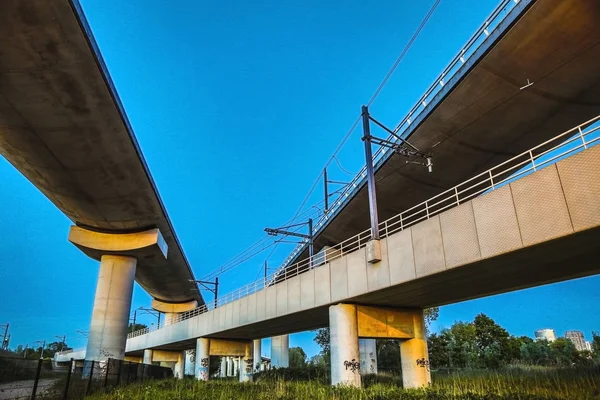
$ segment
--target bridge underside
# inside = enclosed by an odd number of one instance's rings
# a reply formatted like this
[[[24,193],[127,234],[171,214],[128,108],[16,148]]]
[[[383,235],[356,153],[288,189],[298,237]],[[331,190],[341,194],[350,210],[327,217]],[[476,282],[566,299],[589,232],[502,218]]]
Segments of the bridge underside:
[[[112,82],[77,1],[61,0],[44,1],[30,0],[2,0],[0,16],[0,153],[77,225],[102,232],[113,233],[141,232],[158,227],[168,246],[168,258],[149,257],[138,260],[136,280],[153,298],[168,302],[203,301],[198,291],[189,290],[196,287],[187,280],[194,278],[180,246]]]
[[[454,88],[440,93],[425,112],[430,114],[411,132],[410,141],[422,150],[431,149],[434,155],[434,171],[430,174],[421,166],[406,163],[404,157],[395,154],[376,170],[377,192],[380,221],[389,218],[558,134],[600,113],[600,2],[593,0],[540,1],[533,3],[502,38],[474,65],[465,64],[462,68],[472,68],[461,81],[455,83]],[[324,227],[315,240],[316,251],[326,245],[331,246],[368,228],[370,224],[366,186]],[[528,79],[535,84],[521,91]],[[386,136],[373,126],[373,135]],[[304,250],[296,259],[309,256]],[[447,82],[445,87],[451,88],[453,82]]]

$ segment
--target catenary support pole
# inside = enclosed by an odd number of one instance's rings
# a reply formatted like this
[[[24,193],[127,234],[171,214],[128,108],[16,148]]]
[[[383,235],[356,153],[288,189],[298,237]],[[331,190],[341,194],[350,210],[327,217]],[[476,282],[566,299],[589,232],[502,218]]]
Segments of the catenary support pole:
[[[362,109],[363,135],[362,139],[364,142],[368,193],[372,239],[376,240],[380,240],[377,204],[376,191],[371,142],[370,121],[368,106],[363,106]]]

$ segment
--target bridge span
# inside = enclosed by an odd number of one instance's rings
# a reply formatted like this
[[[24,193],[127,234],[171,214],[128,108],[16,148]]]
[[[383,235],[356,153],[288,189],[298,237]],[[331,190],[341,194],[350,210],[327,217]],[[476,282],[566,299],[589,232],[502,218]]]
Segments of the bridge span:
[[[0,16],[0,153],[74,222],[68,239],[89,256],[101,261],[86,358],[101,361],[144,353],[144,361],[153,362],[152,354],[196,346],[198,379],[208,378],[201,360],[232,351],[252,363],[250,339],[330,324],[332,331],[333,382],[360,385],[353,368],[342,368],[342,363],[359,360],[358,337],[396,337],[404,340],[402,347],[405,384],[412,387],[427,384],[430,374],[413,360],[427,358],[421,308],[596,273],[598,231],[598,175],[598,146],[512,182],[505,181],[516,171],[494,174],[484,193],[472,188],[456,194],[456,204],[445,195],[461,181],[478,174],[582,121],[597,115],[600,107],[600,4],[595,0],[504,0],[478,33],[399,126],[399,132],[419,148],[433,151],[437,173],[429,175],[404,159],[380,152],[375,155],[380,217],[384,220],[381,261],[375,261],[363,247],[370,239],[367,198],[361,174],[324,220],[316,223],[316,250],[329,246],[322,266],[299,249],[290,259],[286,269],[273,280],[219,304],[205,304],[193,281],[194,277],[138,145],[122,105],[77,0],[3,0]],[[125,340],[134,278],[153,298],[153,308],[169,314],[169,326]],[[444,204],[425,200],[440,195],[452,205],[444,209]],[[249,380],[253,368],[242,375]]]
[[[323,260],[316,257],[313,263],[301,262],[288,269],[286,279],[266,279],[224,297],[216,308],[204,307],[182,314],[174,321],[156,330],[142,330],[129,335],[126,348],[127,355],[141,357],[148,351],[170,351],[176,354],[192,348],[206,356],[221,355],[210,351],[212,341],[227,341],[251,349],[257,339],[330,326],[333,332],[347,332],[338,336],[331,334],[332,382],[360,385],[360,377],[344,368],[343,360],[361,360],[366,356],[359,351],[359,339],[387,338],[402,339],[401,350],[404,385],[408,387],[424,385],[431,379],[415,362],[427,356],[421,309],[599,273],[600,203],[600,145],[600,116],[592,121],[571,130],[392,218],[382,222],[382,256],[379,262],[369,263],[366,244],[371,240],[370,229],[341,242]],[[241,350],[231,354],[249,358],[253,352]]]

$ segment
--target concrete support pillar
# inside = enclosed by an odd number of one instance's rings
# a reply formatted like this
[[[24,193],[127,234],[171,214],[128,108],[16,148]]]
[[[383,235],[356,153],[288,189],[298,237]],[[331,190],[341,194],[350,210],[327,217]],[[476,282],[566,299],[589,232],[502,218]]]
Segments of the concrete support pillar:
[[[240,358],[239,356],[235,358],[234,359],[234,372],[233,376],[239,376],[240,366]]]
[[[135,257],[111,255],[102,255],[94,302],[86,352],[86,360],[104,361],[110,358],[123,360],[124,356],[134,281],[137,261]]]
[[[164,316],[164,326],[170,325],[177,322],[178,317],[179,313],[165,313]]]
[[[225,357],[221,357],[220,369],[219,374],[220,377],[223,378],[227,376],[227,358]]]
[[[254,370],[253,361],[253,345],[250,341],[245,348],[245,352],[244,356],[241,360],[240,365],[239,382],[248,382],[252,381],[253,374]]]
[[[360,371],[361,375],[372,374],[377,374],[377,358],[376,339],[359,339]]]
[[[356,305],[338,304],[329,307],[330,336],[331,350],[331,381],[332,385],[345,385],[357,387],[361,387],[360,368],[360,362],[358,340],[358,326]]]
[[[210,362],[209,351],[210,340],[206,338],[198,338],[196,342],[195,372],[195,377],[197,380],[208,381],[209,379],[209,366]]]
[[[400,342],[400,349],[403,385],[404,388],[415,388],[427,386],[431,383],[431,378],[424,320],[422,311],[416,311],[413,317],[414,325],[414,338],[406,340]]]
[[[229,357],[227,357],[227,376],[229,377],[234,376],[234,362],[233,358]]]
[[[153,361],[153,350],[151,349],[146,349],[145,351],[144,349],[143,360],[143,364],[152,365]]]
[[[174,377],[178,379],[183,379],[184,377],[185,365],[185,351],[183,351],[178,353],[178,361],[175,363],[173,373],[174,373]]]
[[[275,336],[271,338],[271,363],[272,367],[281,368],[285,368],[289,367],[289,335],[282,335],[280,336]]]
[[[261,339],[256,339],[254,340],[253,341],[253,370],[256,371],[260,371],[262,366],[261,345],[262,344]]]

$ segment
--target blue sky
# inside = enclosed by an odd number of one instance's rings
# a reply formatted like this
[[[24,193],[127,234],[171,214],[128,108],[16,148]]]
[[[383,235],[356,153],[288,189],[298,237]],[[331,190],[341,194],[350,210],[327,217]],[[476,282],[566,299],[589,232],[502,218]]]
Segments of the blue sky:
[[[266,226],[278,226],[290,219],[327,161],[434,1],[382,1],[372,4],[362,1],[230,1],[216,2],[180,1],[175,8],[171,2],[156,0],[80,0],[186,254],[199,279],[262,237]],[[74,331],[88,329],[98,267],[65,240],[70,222],[4,159],[0,159],[0,176],[4,177],[0,221],[7,233],[0,243],[0,323],[11,322],[12,347],[65,334],[69,345],[84,346],[86,340]],[[517,335],[532,335],[535,328],[554,327],[559,335],[568,329],[582,329],[589,340],[592,330],[600,330],[600,277],[592,277],[443,307],[434,329],[450,325],[455,320],[471,320],[479,311],[487,314]],[[370,110],[378,119],[392,126],[398,122],[497,4],[498,0],[442,0],[433,17]],[[257,278],[267,253],[263,253],[221,277],[223,294]],[[356,172],[364,162],[359,131],[354,132],[339,156],[344,169]],[[302,345],[310,356],[318,351],[310,333],[291,335],[291,345]],[[279,245],[268,261],[278,266],[294,246]],[[136,285],[132,308],[149,305],[150,298]],[[330,179],[349,180],[341,169],[331,168]],[[320,189],[308,203],[320,200]]]

